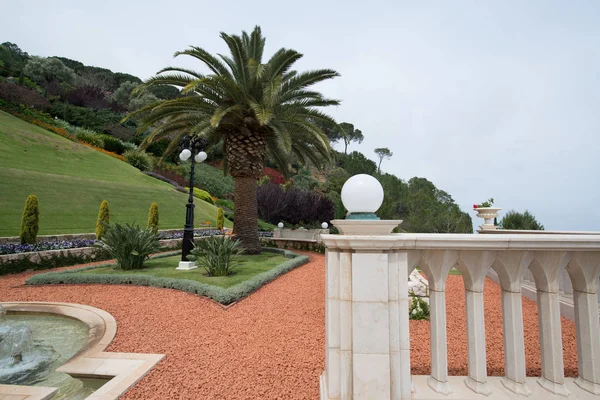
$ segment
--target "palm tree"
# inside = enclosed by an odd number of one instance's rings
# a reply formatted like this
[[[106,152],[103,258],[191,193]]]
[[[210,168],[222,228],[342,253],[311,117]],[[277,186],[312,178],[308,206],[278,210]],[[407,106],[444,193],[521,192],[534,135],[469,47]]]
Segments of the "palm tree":
[[[294,156],[302,163],[311,163],[317,166],[328,160],[331,152],[328,139],[319,126],[319,122],[336,122],[317,108],[339,104],[339,100],[327,99],[319,92],[307,89],[313,85],[340,75],[335,71],[328,69],[313,70],[300,73],[290,68],[303,56],[298,51],[283,48],[274,53],[269,60],[263,63],[264,38],[258,25],[250,34],[243,32],[241,36],[221,33],[221,37],[227,45],[231,54],[214,56],[198,46],[174,54],[191,56],[201,61],[211,72],[204,74],[186,68],[166,67],[140,86],[138,93],[152,86],[172,85],[181,89],[182,96],[175,99],[157,101],[127,116],[141,118],[140,131],[154,129],[143,142],[142,148],[161,138],[172,138],[167,154],[176,149],[182,137],[187,133],[204,137],[214,146],[222,146],[225,152],[225,170],[235,178],[235,215],[234,234],[241,242],[247,253],[260,253],[257,224],[257,182],[264,174],[264,163],[267,156],[278,164],[284,175],[288,172],[290,156]]]

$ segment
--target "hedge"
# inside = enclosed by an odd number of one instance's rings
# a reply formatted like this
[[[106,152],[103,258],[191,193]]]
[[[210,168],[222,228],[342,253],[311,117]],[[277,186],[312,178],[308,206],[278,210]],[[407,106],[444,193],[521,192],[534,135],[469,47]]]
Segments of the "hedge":
[[[82,284],[86,283],[103,284],[112,284],[144,286],[175,289],[207,297],[225,305],[231,304],[244,298],[279,276],[307,263],[310,260],[308,256],[299,255],[286,250],[271,248],[263,248],[263,251],[283,254],[289,260],[271,269],[229,288],[223,288],[185,279],[161,278],[148,275],[130,274],[107,275],[93,274],[79,274],[78,272],[115,264],[114,263],[55,272],[44,273],[35,275],[26,280],[26,285],[59,284]],[[152,257],[157,258],[170,256],[178,254],[178,252],[171,252]]]
[[[37,271],[69,266],[110,259],[110,256],[105,252],[98,249],[94,254],[90,255],[82,254],[78,255],[74,255],[70,253],[64,254],[55,254],[48,256],[40,256],[40,262],[34,262],[30,260],[30,257],[27,257],[15,260],[11,260],[0,263],[0,276],[11,274],[15,274],[31,270]]]

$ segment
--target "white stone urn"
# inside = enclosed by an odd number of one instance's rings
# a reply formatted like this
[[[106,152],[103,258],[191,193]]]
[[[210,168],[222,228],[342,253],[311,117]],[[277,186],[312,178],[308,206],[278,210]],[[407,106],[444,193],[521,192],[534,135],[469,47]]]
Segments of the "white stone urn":
[[[494,218],[497,218],[500,210],[502,210],[501,208],[493,207],[479,207],[474,209],[477,213],[477,217],[484,219],[484,223],[481,227],[482,230],[494,230],[498,228],[494,224]]]

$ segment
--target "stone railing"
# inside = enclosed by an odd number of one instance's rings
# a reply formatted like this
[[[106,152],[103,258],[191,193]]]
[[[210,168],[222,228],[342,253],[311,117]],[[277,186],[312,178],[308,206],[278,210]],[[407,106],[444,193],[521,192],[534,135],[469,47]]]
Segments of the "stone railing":
[[[296,240],[301,241],[320,242],[320,235],[329,233],[329,229],[303,229],[275,228],[273,232],[273,239]]]
[[[575,319],[574,308],[573,289],[570,278],[566,270],[561,272],[559,279],[559,291],[561,295],[560,307],[561,315],[571,320]],[[600,232],[588,231],[552,231],[530,230],[505,230],[500,229],[496,230],[481,230],[477,232],[480,234],[490,234],[495,235],[499,234],[532,235],[600,235]],[[535,280],[533,274],[527,269],[522,280],[522,294],[533,300],[536,300]],[[494,270],[490,270],[488,276],[495,281],[499,283],[498,276]],[[597,297],[600,305],[600,290]]]
[[[322,235],[326,250],[326,367],[321,379],[320,399],[374,399],[499,398],[514,398],[522,396],[533,398],[600,398],[600,322],[598,316],[597,290],[600,271],[600,235],[500,235],[440,234],[385,234],[368,236]],[[428,277],[430,293],[431,376],[411,376],[410,351],[408,275],[417,265]],[[448,377],[445,286],[448,272],[456,267],[462,274],[465,285],[468,377]],[[483,284],[490,268],[497,273],[502,291],[505,368],[505,377],[488,377],[486,366],[486,343],[483,301]],[[526,378],[521,288],[522,279],[528,270],[533,276],[537,290],[542,373],[540,378]],[[571,279],[574,296],[578,359],[578,378],[564,378],[562,338],[559,305],[559,281],[562,271],[566,271]]]

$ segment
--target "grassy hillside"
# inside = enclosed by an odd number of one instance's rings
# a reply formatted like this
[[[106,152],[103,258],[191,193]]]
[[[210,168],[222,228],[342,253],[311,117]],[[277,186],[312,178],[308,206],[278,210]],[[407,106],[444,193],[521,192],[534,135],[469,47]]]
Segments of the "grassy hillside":
[[[145,226],[149,207],[152,201],[158,203],[160,215],[160,229],[182,228],[185,221],[185,206],[188,196],[173,189],[171,185],[147,176],[128,164],[79,144],[66,139],[0,111],[0,236],[15,236],[19,234],[21,215],[26,197],[30,194],[36,194],[40,200],[40,234],[75,233],[86,233],[94,231],[99,206],[102,200],[107,200],[110,205],[111,222],[136,222]],[[217,207],[195,198],[195,223],[198,228],[204,221],[212,221],[214,227]],[[226,227],[232,224],[227,220]]]

